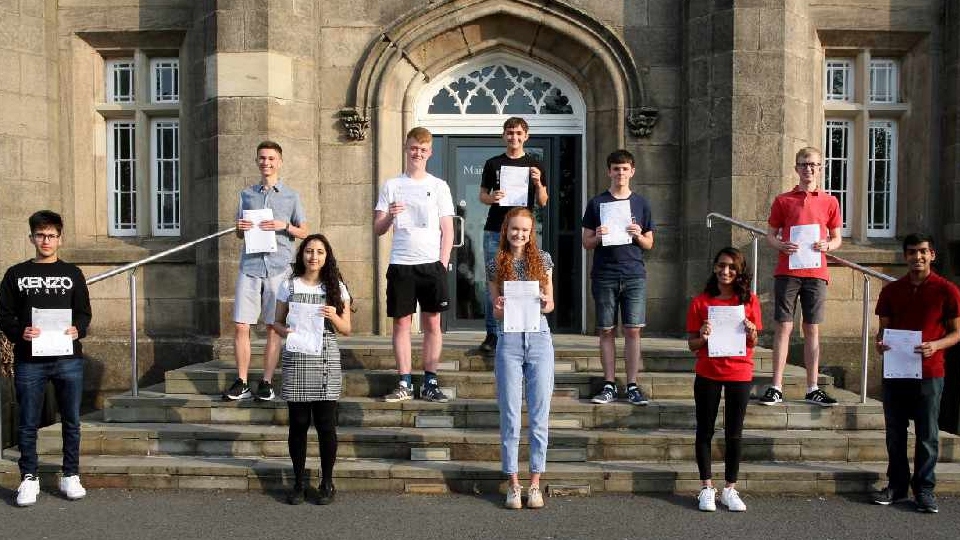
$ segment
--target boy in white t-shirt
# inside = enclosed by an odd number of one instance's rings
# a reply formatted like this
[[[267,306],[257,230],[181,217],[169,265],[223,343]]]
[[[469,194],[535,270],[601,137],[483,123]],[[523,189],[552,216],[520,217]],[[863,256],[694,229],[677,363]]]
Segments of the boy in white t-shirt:
[[[441,320],[440,313],[448,308],[447,269],[452,247],[454,210],[450,189],[446,182],[431,175],[426,170],[427,161],[432,154],[432,135],[426,128],[416,127],[408,132],[404,145],[405,171],[401,176],[386,181],[381,188],[375,210],[374,230],[379,237],[392,228],[394,232],[387,276],[387,315],[393,318],[393,347],[400,380],[396,389],[383,398],[387,403],[413,399],[411,347],[411,331],[412,317],[418,302],[421,308],[421,326],[423,337],[424,385],[420,396],[427,401],[444,402],[449,400],[440,389],[436,373],[442,346]]]

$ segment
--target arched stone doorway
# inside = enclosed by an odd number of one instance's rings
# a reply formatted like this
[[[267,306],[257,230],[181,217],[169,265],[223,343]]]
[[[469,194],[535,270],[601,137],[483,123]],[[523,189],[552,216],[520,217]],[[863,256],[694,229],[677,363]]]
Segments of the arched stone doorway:
[[[644,106],[645,98],[635,63],[622,40],[601,23],[575,8],[560,2],[543,3],[535,0],[515,0],[500,2],[476,0],[423,7],[409,14],[384,32],[378,42],[371,44],[352,84],[351,100],[341,114],[342,121],[354,139],[369,136],[374,146],[376,186],[372,186],[370,197],[374,200],[379,184],[402,169],[402,135],[418,121],[416,109],[419,97],[435,78],[446,71],[489,53],[506,54],[559,74],[580,92],[583,104],[582,151],[583,189],[590,194],[605,186],[603,157],[612,149],[622,146],[628,132],[636,136],[645,135],[656,118],[656,110]],[[385,274],[389,250],[389,237],[381,237],[372,249],[377,265],[378,330],[384,334],[391,328],[385,313]]]

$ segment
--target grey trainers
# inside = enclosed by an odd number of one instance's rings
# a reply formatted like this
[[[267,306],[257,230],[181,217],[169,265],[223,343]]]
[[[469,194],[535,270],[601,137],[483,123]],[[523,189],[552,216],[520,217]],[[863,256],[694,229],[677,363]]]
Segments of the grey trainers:
[[[617,397],[617,388],[606,383],[599,393],[592,398],[592,403],[599,404],[607,404],[616,401]]]
[[[401,384],[392,392],[383,397],[385,402],[399,402],[413,399],[413,394],[412,389]]]
[[[929,491],[921,491],[916,497],[916,505],[917,511],[927,513],[938,513],[938,507],[935,496]]]

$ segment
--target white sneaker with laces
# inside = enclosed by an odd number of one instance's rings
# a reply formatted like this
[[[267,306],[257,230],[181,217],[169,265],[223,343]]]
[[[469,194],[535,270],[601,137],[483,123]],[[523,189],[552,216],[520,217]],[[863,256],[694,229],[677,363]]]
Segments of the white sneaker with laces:
[[[704,486],[701,490],[698,495],[699,510],[707,512],[716,512],[716,489],[712,487]]]
[[[76,500],[85,497],[86,491],[84,487],[82,486],[78,475],[70,475],[72,476],[61,477],[59,484],[59,489],[69,500]]]
[[[720,502],[727,507],[730,511],[737,512],[742,512],[746,510],[746,506],[740,497],[738,491],[732,487],[725,487],[722,492],[720,498]]]
[[[522,487],[518,484],[508,486],[508,491],[505,503],[505,507],[509,509],[522,509]]]
[[[30,474],[26,474],[23,479],[18,488],[16,501],[17,505],[23,507],[32,505],[36,503],[40,490],[39,479],[36,475]]]
[[[538,509],[544,507],[544,501],[542,493],[538,485],[529,486],[528,493],[527,507],[531,509]]]

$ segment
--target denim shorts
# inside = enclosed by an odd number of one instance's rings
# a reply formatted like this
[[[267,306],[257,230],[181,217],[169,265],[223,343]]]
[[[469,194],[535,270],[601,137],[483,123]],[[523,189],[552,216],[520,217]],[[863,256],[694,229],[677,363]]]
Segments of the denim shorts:
[[[620,323],[624,327],[643,328],[646,324],[645,314],[646,302],[646,278],[634,277],[594,277],[591,284],[596,310],[596,324],[599,329],[608,330],[616,327],[618,312],[620,317]]]

